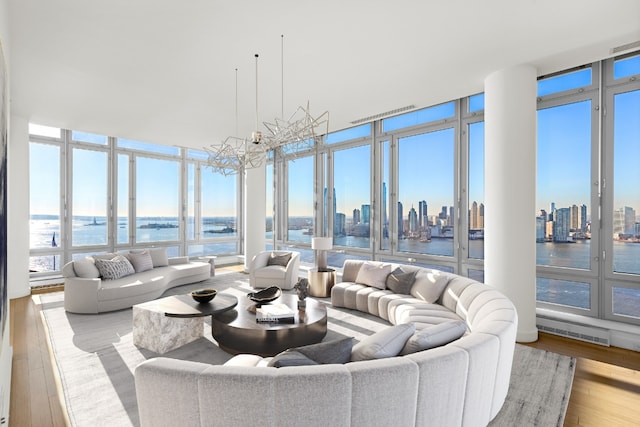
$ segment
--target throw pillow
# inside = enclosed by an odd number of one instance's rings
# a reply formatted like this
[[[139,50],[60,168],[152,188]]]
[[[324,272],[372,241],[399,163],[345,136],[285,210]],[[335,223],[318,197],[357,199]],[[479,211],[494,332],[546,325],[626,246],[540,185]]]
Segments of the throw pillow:
[[[385,289],[387,276],[391,273],[391,264],[377,264],[366,262],[361,266],[355,282],[380,289]]]
[[[151,255],[148,251],[144,251],[140,253],[128,253],[127,257],[131,263],[136,273],[137,273],[153,269],[153,263]]]
[[[343,364],[350,361],[353,344],[353,337],[348,337],[346,338],[293,348],[289,350],[298,352],[319,364]]]
[[[435,303],[439,299],[448,283],[450,276],[438,270],[420,269],[415,277],[414,283],[411,289],[410,294],[415,297],[430,303]]]
[[[281,266],[286,267],[293,254],[289,253],[279,254],[279,255],[272,252],[268,260],[267,265],[277,265]]]
[[[279,368],[282,367],[298,366],[315,365],[319,364],[308,357],[297,351],[288,349],[280,353],[275,356],[268,362],[267,366]]]
[[[84,258],[73,261],[73,268],[77,277],[84,278],[100,278],[100,273],[98,269],[95,264],[93,257],[86,257]]]
[[[158,248],[154,249],[150,249],[148,252],[151,254],[152,264],[154,268],[159,267],[167,266],[169,265],[167,252],[167,248]]]
[[[98,258],[95,260],[96,266],[100,272],[100,276],[104,279],[112,280],[127,276],[136,272],[130,262],[124,256],[118,255],[111,260],[107,260]]]
[[[461,321],[450,321],[425,328],[414,333],[407,341],[400,354],[404,355],[441,346],[449,343],[463,336],[467,330],[465,322]]]
[[[395,293],[399,294],[408,295],[414,282],[417,271],[405,272],[402,268],[398,267],[390,273],[386,280],[386,287]]]
[[[351,361],[356,361],[378,359],[397,356],[401,352],[407,341],[415,331],[415,324],[411,323],[396,325],[375,333],[367,337],[353,347],[351,357]]]

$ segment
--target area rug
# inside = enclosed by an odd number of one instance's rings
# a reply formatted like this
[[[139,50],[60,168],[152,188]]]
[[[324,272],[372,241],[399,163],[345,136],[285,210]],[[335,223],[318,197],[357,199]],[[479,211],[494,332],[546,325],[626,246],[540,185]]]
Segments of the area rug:
[[[36,302],[41,304],[41,311],[53,354],[71,426],[139,426],[133,373],[136,366],[145,360],[159,356],[153,352],[132,345],[132,309],[96,315],[83,315],[64,312],[63,292],[33,296]],[[561,426],[568,402],[575,366],[575,359],[544,351],[517,345],[509,394],[503,408],[491,425],[496,426]],[[331,307],[329,298],[317,299],[327,306],[329,322],[326,341],[352,335],[357,341],[387,327],[388,323],[374,316]],[[167,357],[221,365],[233,356],[218,348],[211,336],[210,319],[205,320],[205,336],[189,344],[161,355]],[[247,273],[217,271],[216,276],[204,282],[169,289],[164,295],[184,294],[195,289],[210,287],[240,296],[250,291]]]

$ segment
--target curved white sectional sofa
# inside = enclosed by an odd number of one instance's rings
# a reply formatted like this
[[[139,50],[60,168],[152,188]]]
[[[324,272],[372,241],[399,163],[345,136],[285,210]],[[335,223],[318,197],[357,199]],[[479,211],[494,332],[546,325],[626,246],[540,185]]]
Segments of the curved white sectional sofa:
[[[165,261],[159,266],[146,271],[139,272],[116,279],[106,280],[100,277],[85,277],[96,275],[86,272],[87,259],[82,259],[83,267],[73,267],[78,261],[71,261],[63,267],[62,272],[64,279],[64,306],[66,311],[74,313],[91,314],[119,310],[160,297],[167,289],[177,286],[197,282],[208,279],[211,274],[211,267],[210,263],[189,261],[188,257],[178,257],[168,258],[164,256]],[[116,254],[100,255],[107,258]]]
[[[276,368],[264,366],[266,359],[251,355],[238,355],[222,366],[162,358],[148,360],[136,368],[135,376],[141,426],[162,426],[175,425],[194,426],[217,425],[250,426],[258,424],[268,426],[485,426],[494,418],[502,407],[508,391],[517,327],[517,313],[510,300],[489,286],[461,276],[412,266],[401,266],[405,270],[418,271],[409,294],[397,294],[387,289],[378,289],[355,282],[363,261],[345,261],[342,279],[332,290],[332,304],[377,315],[393,324],[412,322],[420,329],[454,319],[466,321],[468,331],[464,336],[443,346],[396,357],[336,364]]]

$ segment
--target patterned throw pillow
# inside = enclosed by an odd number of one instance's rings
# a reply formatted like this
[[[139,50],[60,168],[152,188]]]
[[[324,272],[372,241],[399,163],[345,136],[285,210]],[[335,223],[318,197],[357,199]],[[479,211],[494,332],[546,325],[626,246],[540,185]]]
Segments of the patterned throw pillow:
[[[112,260],[107,260],[98,258],[95,260],[96,266],[100,272],[100,276],[104,279],[111,280],[127,276],[135,273],[135,271],[128,259],[121,255],[116,255]]]
[[[267,265],[277,265],[281,266],[286,267],[290,260],[292,255],[291,253],[280,254],[280,255],[273,253],[272,252],[268,260]]]

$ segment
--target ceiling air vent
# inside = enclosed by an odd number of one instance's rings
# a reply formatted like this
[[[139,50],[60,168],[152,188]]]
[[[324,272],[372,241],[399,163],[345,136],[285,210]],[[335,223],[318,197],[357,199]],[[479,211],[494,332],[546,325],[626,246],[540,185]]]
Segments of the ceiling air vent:
[[[637,41],[615,47],[610,50],[611,55],[612,54],[616,54],[625,51],[640,47],[640,41]]]
[[[368,122],[382,118],[398,114],[416,108],[414,104],[399,108],[382,113],[358,119],[351,122],[351,124],[358,124]]]

